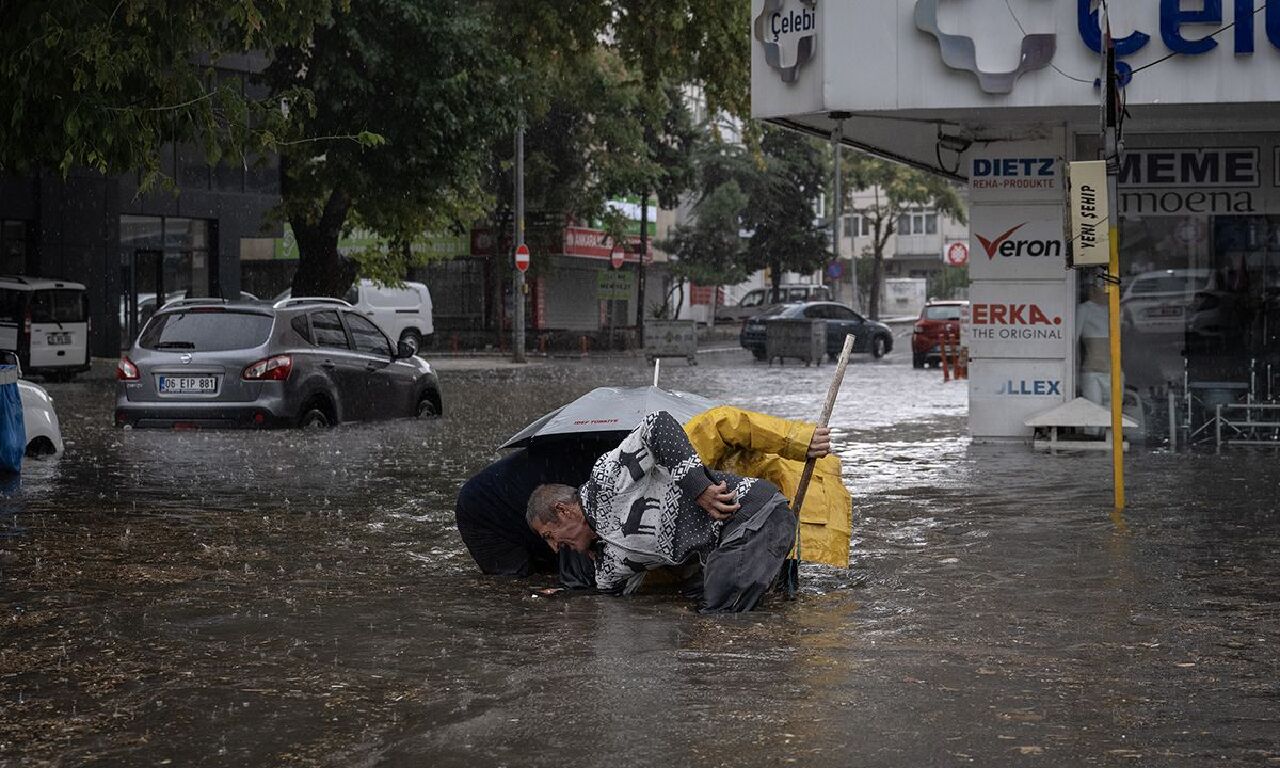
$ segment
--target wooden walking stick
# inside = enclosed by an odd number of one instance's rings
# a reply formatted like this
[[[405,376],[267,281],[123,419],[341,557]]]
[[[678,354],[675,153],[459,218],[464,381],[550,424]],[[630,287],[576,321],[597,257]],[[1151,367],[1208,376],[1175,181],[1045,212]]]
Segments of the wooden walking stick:
[[[818,427],[828,426],[834,404],[843,380],[855,339],[854,334],[847,334],[834,376],[829,388],[824,406],[818,420]],[[799,563],[801,559],[801,511],[807,490],[812,478],[817,459],[809,456],[806,460],[796,494],[793,511],[796,517],[795,545],[796,551],[796,566],[794,587],[798,588],[799,583],[798,574]]]

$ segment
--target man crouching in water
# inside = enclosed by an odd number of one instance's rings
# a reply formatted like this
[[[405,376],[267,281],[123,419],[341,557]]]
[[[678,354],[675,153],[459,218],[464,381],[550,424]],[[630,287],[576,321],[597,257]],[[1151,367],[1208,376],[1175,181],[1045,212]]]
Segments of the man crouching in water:
[[[634,592],[648,570],[666,566],[702,565],[702,588],[699,602],[701,612],[733,612],[753,610],[775,580],[794,542],[796,519],[778,488],[768,481],[711,470],[704,466],[679,423],[667,411],[651,414],[613,450],[597,459],[588,481],[579,488],[554,483],[536,487],[528,503],[526,521],[556,552],[565,547],[590,557],[594,564],[596,588],[613,595]]]

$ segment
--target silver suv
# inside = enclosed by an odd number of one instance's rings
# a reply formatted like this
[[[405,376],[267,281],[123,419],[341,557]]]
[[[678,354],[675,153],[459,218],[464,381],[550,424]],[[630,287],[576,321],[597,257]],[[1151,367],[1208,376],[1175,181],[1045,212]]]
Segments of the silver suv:
[[[380,329],[344,301],[332,299],[299,299],[270,303],[191,298],[169,303],[155,314],[117,366],[118,394],[115,416],[116,426],[181,428],[298,426],[327,427],[344,421],[439,416],[443,411],[438,379],[429,364],[403,344],[395,348]]]

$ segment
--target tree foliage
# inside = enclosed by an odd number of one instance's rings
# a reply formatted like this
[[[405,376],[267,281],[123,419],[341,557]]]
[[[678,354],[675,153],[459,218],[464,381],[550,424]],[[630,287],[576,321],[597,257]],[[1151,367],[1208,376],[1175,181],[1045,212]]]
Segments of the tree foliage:
[[[720,285],[740,282],[756,270],[769,267],[776,287],[784,271],[808,272],[822,267],[830,258],[825,234],[817,224],[814,205],[823,188],[824,165],[821,151],[811,139],[783,129],[764,128],[758,155],[748,148],[709,140],[697,151],[698,188],[691,207],[690,223],[677,226],[663,248],[674,255],[673,274],[702,283]]]
[[[515,69],[492,18],[492,6],[465,0],[365,0],[318,28],[308,44],[277,49],[266,79],[278,92],[298,88],[314,94],[310,108],[294,117],[291,136],[299,141],[282,148],[284,212],[299,243],[300,261],[293,288],[297,295],[342,295],[362,264],[368,275],[392,280],[401,279],[411,240],[425,231],[445,228],[478,216],[488,200],[484,171],[489,141],[512,126],[514,114],[511,72]],[[389,245],[355,262],[341,258],[336,247],[343,229],[356,225],[376,231]],[[302,141],[308,137],[355,134],[371,130],[386,141],[375,147],[340,141]]]
[[[160,151],[167,142],[191,142],[203,148],[209,160],[245,161],[270,152],[280,153],[284,176],[282,213],[292,225],[302,257],[294,289],[307,293],[339,294],[358,268],[374,276],[397,277],[411,259],[408,241],[425,230],[464,226],[510,193],[508,155],[514,118],[522,110],[528,117],[533,148],[530,179],[544,178],[542,208],[603,213],[603,201],[618,194],[652,191],[665,201],[688,186],[689,125],[675,83],[700,83],[711,109],[745,115],[749,107],[749,7],[738,0],[474,0],[368,0],[298,0],[290,2],[179,0],[158,4],[135,0],[53,0],[19,5],[6,14],[0,59],[0,172],[88,167],[107,173],[139,172],[148,186],[161,177]],[[264,75],[269,91],[218,76],[216,64],[232,54],[273,61]],[[345,227],[374,229],[388,245],[353,262],[338,256],[337,241]]]
[[[162,179],[161,150],[167,142],[189,142],[201,147],[211,163],[224,157],[239,162],[274,147],[287,121],[282,102],[305,103],[307,94],[288,89],[253,97],[237,79],[218,77],[218,65],[229,57],[300,43],[333,12],[333,0],[292,0],[288,3],[259,3],[252,0],[173,0],[161,4],[142,0],[53,0],[5,5],[0,41],[0,172],[13,173],[50,169],[65,173],[81,165],[105,173],[140,172],[145,188]]]
[[[824,187],[826,165],[819,145],[812,139],[795,132],[777,128],[769,128],[764,131],[761,144],[764,166],[752,187],[744,223],[753,232],[748,249],[749,267],[756,269],[769,267],[774,290],[780,285],[783,270],[804,273],[821,269],[831,258],[827,236],[816,219],[815,204]]]
[[[891,238],[897,234],[899,217],[910,209],[927,208],[937,212],[939,216],[949,216],[963,223],[965,219],[964,204],[954,184],[943,178],[858,151],[842,154],[842,178],[846,192],[844,211],[860,215],[870,223],[871,237],[863,255],[870,257],[870,281],[859,281],[868,296],[868,313],[874,320],[879,318],[884,251]],[[870,192],[855,203],[850,201],[855,192]]]

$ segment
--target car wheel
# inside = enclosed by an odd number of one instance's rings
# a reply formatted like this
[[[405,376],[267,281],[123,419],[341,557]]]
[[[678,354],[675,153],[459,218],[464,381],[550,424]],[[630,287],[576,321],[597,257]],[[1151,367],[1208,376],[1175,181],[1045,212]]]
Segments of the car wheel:
[[[878,359],[884,357],[887,345],[883,336],[876,336],[872,342],[872,353],[874,358]]]
[[[918,354],[913,354],[912,360],[913,368],[917,369],[921,369],[925,368],[926,363],[925,356]]]
[[[412,350],[415,355],[419,352],[422,346],[422,340],[420,334],[414,329],[407,329],[401,335],[399,341],[403,344],[407,344]]]
[[[425,392],[420,398],[417,404],[415,414],[417,418],[433,418],[441,415],[441,408],[438,399],[429,392]]]
[[[300,427],[306,429],[325,429],[330,428],[333,424],[333,420],[321,404],[313,402],[304,408],[298,422]]]

